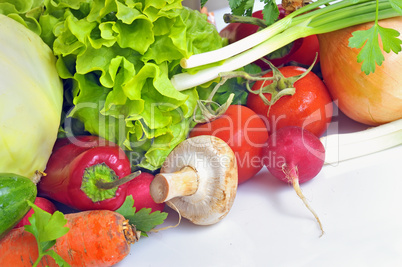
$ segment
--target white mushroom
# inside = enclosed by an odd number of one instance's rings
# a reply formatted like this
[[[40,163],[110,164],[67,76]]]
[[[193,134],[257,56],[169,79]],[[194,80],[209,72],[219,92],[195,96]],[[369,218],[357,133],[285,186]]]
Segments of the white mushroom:
[[[216,137],[204,135],[187,139],[181,143],[169,154],[164,163],[159,174],[156,175],[150,186],[150,193],[155,202],[159,203],[166,202],[168,206],[177,209],[183,217],[188,219],[195,224],[202,225],[210,225],[218,222],[227,215],[231,208],[235,198],[238,182],[238,172],[235,156],[231,148],[222,140]]]

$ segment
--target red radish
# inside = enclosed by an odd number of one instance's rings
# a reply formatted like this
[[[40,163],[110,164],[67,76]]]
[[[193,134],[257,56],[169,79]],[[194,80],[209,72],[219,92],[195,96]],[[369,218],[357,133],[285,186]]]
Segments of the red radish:
[[[132,195],[134,200],[134,206],[138,212],[141,208],[151,208],[153,212],[158,211],[162,212],[165,206],[165,203],[156,203],[153,199],[150,194],[150,185],[154,177],[152,174],[143,172],[131,181],[127,183],[127,196]]]
[[[319,138],[310,132],[300,127],[294,126],[290,126],[279,129],[269,137],[267,146],[264,155],[265,156],[264,163],[273,176],[285,182],[292,184],[296,192],[308,209],[312,212],[318,223],[323,234],[324,233],[321,222],[315,212],[309,205],[306,199],[302,193],[299,184],[308,181],[313,178],[319,173],[323,166],[325,157],[325,149]]]
[[[36,197],[34,204],[45,211],[50,213],[53,214],[57,209],[55,205],[49,200],[45,198],[40,197]],[[35,211],[31,208],[29,211],[23,218],[14,228],[16,228],[21,227],[26,225],[30,225],[29,219],[32,215],[34,212]]]

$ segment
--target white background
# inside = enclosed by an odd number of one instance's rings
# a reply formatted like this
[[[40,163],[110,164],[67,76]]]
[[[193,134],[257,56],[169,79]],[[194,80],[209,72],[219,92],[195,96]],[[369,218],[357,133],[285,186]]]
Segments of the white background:
[[[196,226],[184,219],[178,227],[151,234],[132,246],[130,255],[116,266],[122,267],[131,266],[191,266],[195,267],[226,266],[240,266],[309,267],[362,266],[375,267],[402,266],[402,175],[400,169],[402,162],[402,145],[385,151],[341,163],[334,166],[325,166],[317,177],[310,181],[301,185],[303,192],[311,205],[321,219],[325,232],[324,236],[319,237],[320,231],[314,218],[294,192],[293,188],[273,178],[265,168],[252,179],[239,186],[234,205],[227,217],[217,224],[210,226]],[[341,133],[362,130],[367,127],[354,122],[340,114],[334,121],[334,125]],[[169,217],[163,226],[176,224],[178,217],[173,210],[166,208]],[[229,9],[214,10],[219,30],[224,26],[218,17]],[[210,0],[210,5],[223,1]]]

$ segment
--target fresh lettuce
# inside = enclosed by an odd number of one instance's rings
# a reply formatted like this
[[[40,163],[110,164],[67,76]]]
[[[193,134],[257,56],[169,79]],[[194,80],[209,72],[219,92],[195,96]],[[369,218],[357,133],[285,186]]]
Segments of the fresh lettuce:
[[[224,43],[214,26],[208,23],[205,14],[182,7],[181,0],[13,0],[0,3],[0,12],[18,21],[38,34],[52,49],[57,58],[57,67],[60,77],[64,79],[65,97],[64,108],[67,114],[64,124],[64,130],[70,134],[76,122],[83,123],[85,131],[95,135],[99,135],[117,143],[126,149],[134,166],[155,170],[161,166],[168,153],[179,143],[185,139],[193,122],[192,118],[199,96],[197,87],[179,93],[169,81],[173,75],[182,71],[179,64],[181,58],[187,58],[192,55],[220,48]]]

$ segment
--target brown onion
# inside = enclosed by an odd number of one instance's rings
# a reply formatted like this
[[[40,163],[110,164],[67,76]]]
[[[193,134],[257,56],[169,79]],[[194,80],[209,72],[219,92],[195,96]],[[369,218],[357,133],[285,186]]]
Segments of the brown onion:
[[[357,55],[361,49],[348,48],[348,40],[354,31],[369,29],[373,24],[373,22],[342,29],[337,31],[319,35],[321,68],[324,81],[328,88],[333,98],[337,103],[340,110],[353,120],[369,125],[377,125],[396,120],[402,118],[402,52],[396,54],[392,52],[388,53],[383,52],[385,59],[381,66],[376,66],[375,72],[368,75],[361,71],[361,63],[357,63]],[[402,16],[379,21],[379,26],[395,29],[402,33]]]

